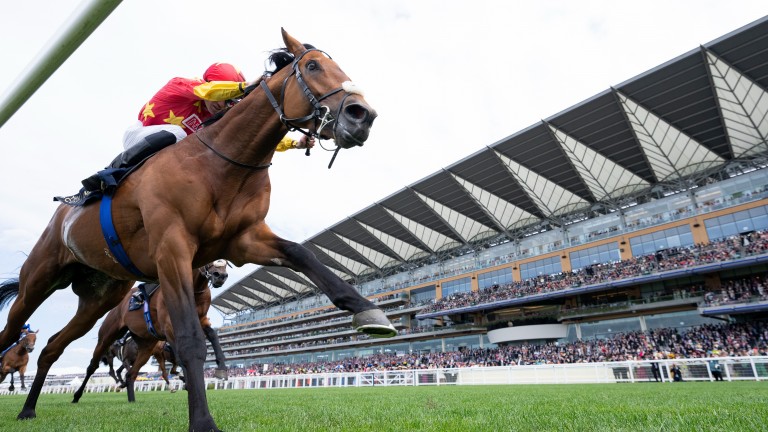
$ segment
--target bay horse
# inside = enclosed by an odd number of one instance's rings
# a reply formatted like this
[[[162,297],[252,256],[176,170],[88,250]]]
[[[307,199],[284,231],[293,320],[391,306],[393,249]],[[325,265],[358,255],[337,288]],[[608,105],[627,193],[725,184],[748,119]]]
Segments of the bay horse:
[[[0,284],[0,299],[15,297],[0,337],[0,350],[12,345],[29,316],[56,290],[71,286],[79,301],[74,317],[47,342],[38,359],[38,372],[17,419],[36,418],[36,405],[48,371],[70,343],[88,332],[103,315],[119,304],[136,280],[159,283],[173,328],[165,335],[175,348],[186,379],[189,431],[219,431],[207,405],[203,368],[206,356],[206,346],[194,299],[194,269],[221,257],[239,266],[249,263],[265,266],[282,266],[304,274],[335,306],[353,314],[352,323],[355,330],[376,337],[394,337],[397,331],[381,310],[323,264],[307,247],[275,235],[265,221],[269,209],[271,188],[268,171],[278,142],[290,130],[299,130],[320,139],[333,139],[338,149],[364,145],[377,114],[338,64],[323,51],[305,46],[282,29],[284,49],[269,56],[275,65],[274,73],[266,73],[255,87],[219,119],[150,157],[110,195],[112,208],[104,213],[112,218],[114,235],[105,236],[100,227],[100,205],[73,206],[60,204],[21,269],[19,278]],[[111,248],[117,243],[122,246],[118,255]],[[286,54],[290,60],[277,64]],[[129,267],[119,263],[129,258]]]
[[[143,309],[129,310],[130,302],[138,288],[133,288],[118,305],[107,314],[99,330],[97,344],[81,385],[74,395],[73,403],[77,403],[81,397],[90,378],[97,369],[100,361],[114,346],[114,342],[118,341],[127,331],[131,331],[131,339],[137,346],[136,358],[131,358],[131,364],[139,364],[138,368],[127,368],[126,381],[120,384],[127,389],[129,402],[135,402],[134,384],[138,371],[156,352],[156,346],[159,341],[164,341],[172,330],[172,326],[162,289],[158,289],[148,299],[144,299],[148,306],[150,321],[147,321]],[[212,345],[216,359],[218,376],[226,378],[227,369],[224,355],[217,336],[207,315],[211,302],[211,291],[209,285],[219,289],[228,278],[227,262],[220,259],[206,265],[197,272],[194,284],[194,294],[197,314],[206,337]],[[169,384],[167,374],[164,372],[164,379]],[[160,362],[158,357],[159,353],[154,357]],[[161,371],[165,368],[164,362]]]
[[[36,340],[36,332],[29,331],[20,338],[17,343],[7,350],[0,358],[0,384],[4,381],[6,376],[10,375],[10,380],[9,391],[13,392],[15,389],[13,376],[14,372],[18,372],[22,390],[26,389],[24,377],[29,359],[29,353],[34,351]]]
[[[114,342],[110,347],[106,354],[100,360],[110,367],[110,375],[115,381],[122,388],[132,385],[139,371],[146,363],[147,358],[142,362],[139,358],[139,347],[136,341],[133,337],[128,337],[122,345],[119,341]],[[154,357],[158,363],[158,368],[166,384],[170,386],[169,375],[167,367],[167,363],[171,364],[170,374],[178,375],[178,365],[173,352],[165,341],[157,341],[151,351],[151,357]],[[115,371],[113,367],[113,363],[114,359],[118,359],[121,363],[120,367]],[[81,395],[85,386],[83,384],[78,391]],[[135,372],[132,382],[127,378]],[[126,378],[121,377],[124,370],[126,371]],[[129,396],[129,402],[135,402]],[[177,390],[171,389],[172,394]]]

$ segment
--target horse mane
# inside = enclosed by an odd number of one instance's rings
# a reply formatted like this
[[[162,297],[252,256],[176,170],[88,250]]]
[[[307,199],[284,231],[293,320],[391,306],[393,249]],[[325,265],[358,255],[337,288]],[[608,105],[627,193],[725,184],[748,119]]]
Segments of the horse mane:
[[[273,75],[287,66],[291,64],[294,61],[295,57],[286,47],[272,50],[264,63],[273,65],[273,69],[267,68],[263,74],[262,79]],[[203,123],[203,126],[207,126],[217,121],[227,113],[231,108],[231,106],[215,114]],[[307,43],[303,44],[306,49],[316,49],[313,45]],[[256,81],[258,84],[259,80]]]
[[[289,52],[287,48],[280,48],[271,51],[265,63],[275,66],[271,71],[268,67],[263,76],[270,76],[276,73],[293,62],[295,58],[293,53]],[[306,49],[316,49],[313,45],[307,43],[303,44]]]

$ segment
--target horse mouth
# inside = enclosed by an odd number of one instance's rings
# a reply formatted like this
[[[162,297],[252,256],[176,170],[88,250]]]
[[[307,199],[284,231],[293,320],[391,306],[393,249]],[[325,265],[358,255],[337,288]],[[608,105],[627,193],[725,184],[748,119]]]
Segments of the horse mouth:
[[[26,350],[28,353],[32,353],[34,351],[34,347],[27,347]]]
[[[336,132],[335,140],[337,145],[345,149],[348,149],[357,146],[363,146],[369,135],[369,128],[356,128],[353,130],[349,130],[342,122]]]

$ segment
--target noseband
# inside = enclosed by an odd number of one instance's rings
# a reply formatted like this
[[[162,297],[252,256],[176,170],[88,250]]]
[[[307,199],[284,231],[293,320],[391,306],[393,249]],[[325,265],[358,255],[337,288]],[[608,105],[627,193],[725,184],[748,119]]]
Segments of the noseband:
[[[209,281],[213,283],[214,279],[219,277],[222,274],[218,272],[213,272],[211,269],[224,266],[226,271],[226,261],[222,260],[218,260],[211,263],[207,264],[199,270],[202,275]],[[221,264],[220,261],[224,261],[224,264]],[[213,287],[218,288],[218,285]],[[224,275],[228,277],[225,273]]]
[[[294,59],[291,65],[293,71],[283,80],[279,103],[269,89],[265,80],[261,80],[260,85],[278,115],[281,122],[291,131],[297,131],[309,137],[314,137],[320,140],[320,134],[323,129],[333,122],[332,133],[335,140],[336,134],[336,129],[341,112],[346,100],[352,93],[347,90],[334,116],[329,107],[319,102],[346,89],[343,86],[332,90],[319,97],[315,96],[304,80],[299,67],[299,63],[306,54],[313,51],[317,51],[332,59],[326,52],[316,49],[308,49]],[[312,112],[305,117],[289,118],[285,116],[283,107],[285,91],[290,76],[295,76],[298,86],[312,107]],[[314,120],[315,126],[315,131],[305,130],[295,124]],[[328,168],[330,169],[341,147],[337,144],[332,158]],[[359,144],[363,144],[352,137]]]

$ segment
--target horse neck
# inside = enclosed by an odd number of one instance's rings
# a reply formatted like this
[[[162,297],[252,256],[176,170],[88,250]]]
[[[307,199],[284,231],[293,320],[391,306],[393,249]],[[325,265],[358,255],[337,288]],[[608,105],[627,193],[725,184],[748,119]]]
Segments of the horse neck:
[[[281,122],[279,117],[264,93],[262,87],[258,87],[228,111],[225,116],[217,122],[204,128],[203,133],[215,143],[214,148],[229,155],[236,155],[232,158],[241,163],[256,166],[269,164],[273,154],[278,144],[288,131],[286,126]],[[279,100],[283,81],[290,73],[290,67],[285,67],[266,81],[268,86],[275,97]]]
[[[196,295],[203,293],[209,289],[209,281],[207,277],[200,272],[198,272],[195,278],[194,284],[194,288],[193,293]]]

